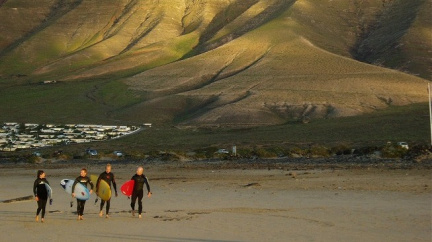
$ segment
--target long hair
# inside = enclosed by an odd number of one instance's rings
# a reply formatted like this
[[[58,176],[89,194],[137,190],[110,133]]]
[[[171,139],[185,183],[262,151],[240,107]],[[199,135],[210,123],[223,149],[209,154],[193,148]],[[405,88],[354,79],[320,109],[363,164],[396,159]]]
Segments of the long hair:
[[[37,174],[37,178],[40,178],[40,175],[44,173],[44,171],[42,170],[38,170]]]

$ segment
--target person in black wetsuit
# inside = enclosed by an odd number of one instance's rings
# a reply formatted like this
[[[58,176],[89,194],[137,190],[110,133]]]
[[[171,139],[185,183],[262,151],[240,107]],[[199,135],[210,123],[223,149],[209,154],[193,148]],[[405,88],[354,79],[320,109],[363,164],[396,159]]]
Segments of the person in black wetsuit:
[[[93,184],[90,179],[87,175],[87,170],[86,168],[82,168],[80,172],[80,176],[76,178],[72,187],[72,197],[76,197],[75,196],[74,190],[77,183],[80,183],[86,187],[89,183],[91,187],[90,191],[90,194],[92,194],[94,185]],[[83,220],[83,216],[85,203],[86,202],[85,200],[81,200],[77,198],[77,208],[78,220]]]
[[[135,204],[137,197],[138,199],[138,208],[139,218],[142,218],[141,214],[142,212],[142,207],[143,189],[143,185],[146,184],[147,191],[147,196],[150,198],[152,194],[150,191],[150,188],[149,183],[147,178],[143,173],[144,170],[143,167],[138,167],[138,168],[135,175],[130,179],[135,181],[135,182],[132,194],[131,206],[132,210],[132,216],[135,216]]]
[[[44,222],[45,211],[48,198],[48,192],[46,188],[45,183],[49,185],[49,182],[47,181],[45,172],[42,170],[38,170],[37,174],[37,178],[34,183],[33,190],[33,192],[35,196],[35,200],[37,201],[38,207],[36,213],[36,221],[39,221],[39,215],[41,211],[41,222]]]
[[[101,173],[99,177],[98,178],[96,186],[96,194],[98,191],[98,189],[100,181],[102,180],[106,181],[111,187],[111,182],[115,191],[115,195],[116,197],[118,196],[116,184],[114,175],[111,171],[111,164],[108,164],[107,163],[105,172]],[[111,197],[110,199],[106,201],[106,218],[109,218],[109,214],[110,204]],[[100,211],[99,216],[102,217],[103,215],[103,209],[105,202],[104,200],[101,200],[100,207]]]

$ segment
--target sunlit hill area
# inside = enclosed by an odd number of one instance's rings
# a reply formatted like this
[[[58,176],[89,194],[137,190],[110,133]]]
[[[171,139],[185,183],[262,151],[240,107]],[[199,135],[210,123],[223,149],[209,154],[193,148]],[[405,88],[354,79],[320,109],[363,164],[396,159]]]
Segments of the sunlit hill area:
[[[0,122],[14,121],[21,123],[102,123],[135,125],[150,121],[154,126],[243,128],[248,127],[269,127],[273,130],[285,130],[272,137],[276,140],[284,140],[289,131],[318,130],[313,134],[291,134],[292,142],[311,142],[344,140],[368,141],[367,135],[380,142],[390,138],[427,141],[427,83],[431,81],[432,65],[432,3],[427,0],[404,1],[400,0],[206,0],[199,1],[185,0],[107,0],[101,1],[79,0],[0,0]],[[375,125],[384,121],[392,127],[379,128]],[[339,130],[346,130],[345,134],[334,137]],[[365,125],[364,132],[359,132],[359,125]],[[232,138],[225,138],[223,142],[232,142]],[[399,122],[391,122],[396,115]]]

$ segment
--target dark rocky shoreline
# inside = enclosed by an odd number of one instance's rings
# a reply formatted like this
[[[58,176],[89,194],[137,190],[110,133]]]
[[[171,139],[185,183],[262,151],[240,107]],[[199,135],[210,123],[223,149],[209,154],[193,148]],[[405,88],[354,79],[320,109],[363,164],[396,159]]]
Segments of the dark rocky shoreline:
[[[424,159],[420,161],[415,159],[394,159],[362,156],[343,155],[339,156],[312,158],[298,157],[300,158],[285,157],[266,159],[261,158],[251,159],[247,158],[225,159],[177,160],[169,161],[157,159],[132,159],[110,160],[87,160],[83,159],[63,160],[50,160],[38,163],[30,163],[23,161],[16,162],[6,159],[0,159],[0,168],[13,167],[27,168],[40,167],[50,168],[76,166],[99,165],[104,165],[108,163],[115,165],[120,165],[135,164],[149,167],[184,169],[266,169],[270,170],[274,169],[293,170],[328,169],[368,169],[372,168],[385,169],[432,169],[432,159]]]

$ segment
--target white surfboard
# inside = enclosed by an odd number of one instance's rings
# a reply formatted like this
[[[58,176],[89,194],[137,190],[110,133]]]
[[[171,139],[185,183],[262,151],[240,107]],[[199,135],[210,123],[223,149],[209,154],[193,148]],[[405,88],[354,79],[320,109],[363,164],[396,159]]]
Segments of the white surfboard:
[[[77,183],[75,187],[75,192],[74,190],[75,196],[76,198],[80,200],[88,200],[90,197],[90,193],[88,189],[83,185],[81,183]],[[60,184],[65,191],[69,194],[72,194],[72,187],[74,183],[75,180],[73,179],[65,179],[61,180]]]
[[[45,182],[46,191],[47,189],[48,198],[51,199],[52,199],[52,196],[53,192],[51,187],[46,183]]]

